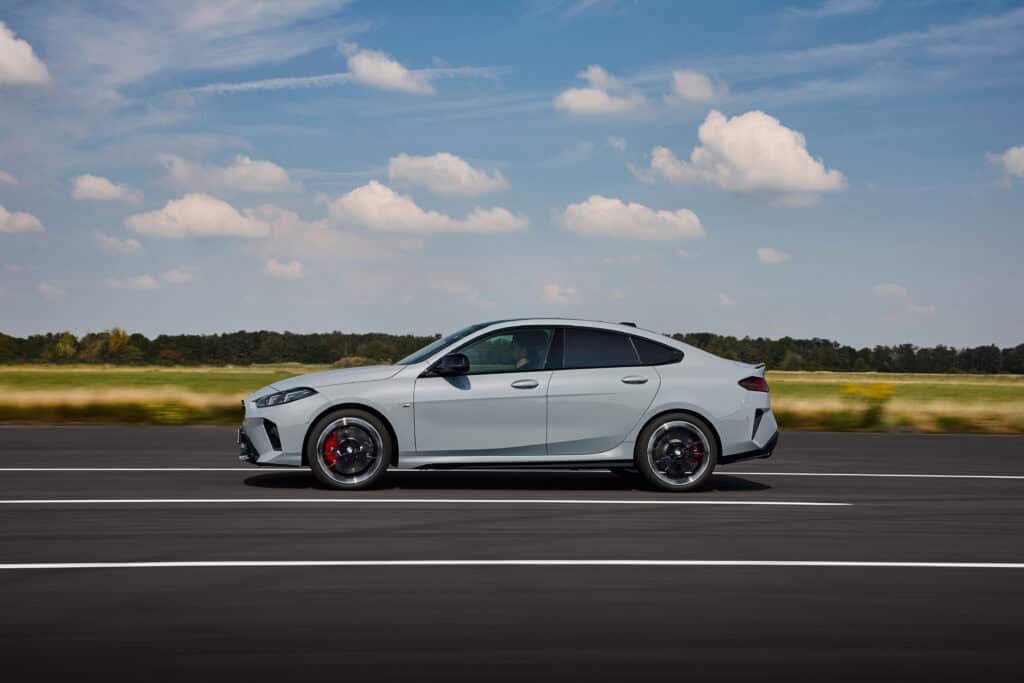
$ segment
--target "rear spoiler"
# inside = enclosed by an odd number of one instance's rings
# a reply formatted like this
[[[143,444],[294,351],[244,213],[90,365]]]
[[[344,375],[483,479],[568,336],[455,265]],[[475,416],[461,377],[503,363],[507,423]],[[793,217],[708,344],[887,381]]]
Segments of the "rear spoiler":
[[[752,366],[755,371],[759,371],[763,373],[766,367],[766,363],[764,362],[760,362],[758,363],[752,364]]]

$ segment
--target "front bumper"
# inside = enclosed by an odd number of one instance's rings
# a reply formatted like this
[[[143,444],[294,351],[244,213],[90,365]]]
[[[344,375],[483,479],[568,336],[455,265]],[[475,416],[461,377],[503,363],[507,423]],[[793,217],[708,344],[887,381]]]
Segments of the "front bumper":
[[[258,408],[252,400],[243,400],[244,418],[238,434],[239,457],[241,461],[256,465],[289,466],[302,467],[302,451],[306,434],[312,421],[328,404],[319,394],[295,402],[269,408]]]

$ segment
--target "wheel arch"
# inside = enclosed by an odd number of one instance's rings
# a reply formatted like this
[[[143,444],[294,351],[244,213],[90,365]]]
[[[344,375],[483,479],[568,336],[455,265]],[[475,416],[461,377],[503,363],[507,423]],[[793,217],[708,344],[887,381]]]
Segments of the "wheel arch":
[[[366,404],[355,402],[345,402],[326,407],[312,419],[303,439],[301,455],[301,462],[302,466],[308,466],[307,447],[311,438],[314,426],[326,415],[337,410],[348,409],[360,410],[368,413],[379,419],[385,426],[394,445],[390,466],[398,465],[399,444],[397,434],[393,426],[386,416],[378,410]]]
[[[685,408],[668,408],[658,412],[645,421],[637,434],[638,436],[634,450],[634,459],[636,455],[636,449],[640,447],[639,435],[643,433],[651,424],[667,415],[674,414],[686,414],[700,419],[710,427],[720,458],[722,453],[722,442],[716,426],[708,417],[694,410]]]

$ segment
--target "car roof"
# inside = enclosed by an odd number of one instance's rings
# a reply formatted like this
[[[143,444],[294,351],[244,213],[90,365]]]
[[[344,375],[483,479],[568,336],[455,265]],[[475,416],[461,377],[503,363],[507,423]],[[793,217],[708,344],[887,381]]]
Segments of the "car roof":
[[[482,323],[481,330],[490,328],[499,325],[505,325],[509,323],[535,325],[553,325],[570,326],[575,325],[620,331],[632,334],[640,333],[640,337],[649,335],[660,338],[666,338],[664,334],[638,327],[635,323],[611,322],[595,320],[563,317],[537,317],[535,318],[510,318]]]

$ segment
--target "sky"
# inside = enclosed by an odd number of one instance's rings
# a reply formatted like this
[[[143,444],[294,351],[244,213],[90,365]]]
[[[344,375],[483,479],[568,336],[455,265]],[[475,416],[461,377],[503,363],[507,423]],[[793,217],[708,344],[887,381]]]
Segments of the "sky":
[[[565,0],[488,2],[196,0],[110,1],[0,0],[0,332],[17,335],[68,329],[78,334],[118,326],[150,335],[254,330],[439,333],[478,321],[523,316],[563,316],[634,322],[653,330],[764,336],[825,337],[858,346],[896,343],[1011,346],[1024,342],[1024,3],[995,0],[794,0],[788,3]]]

